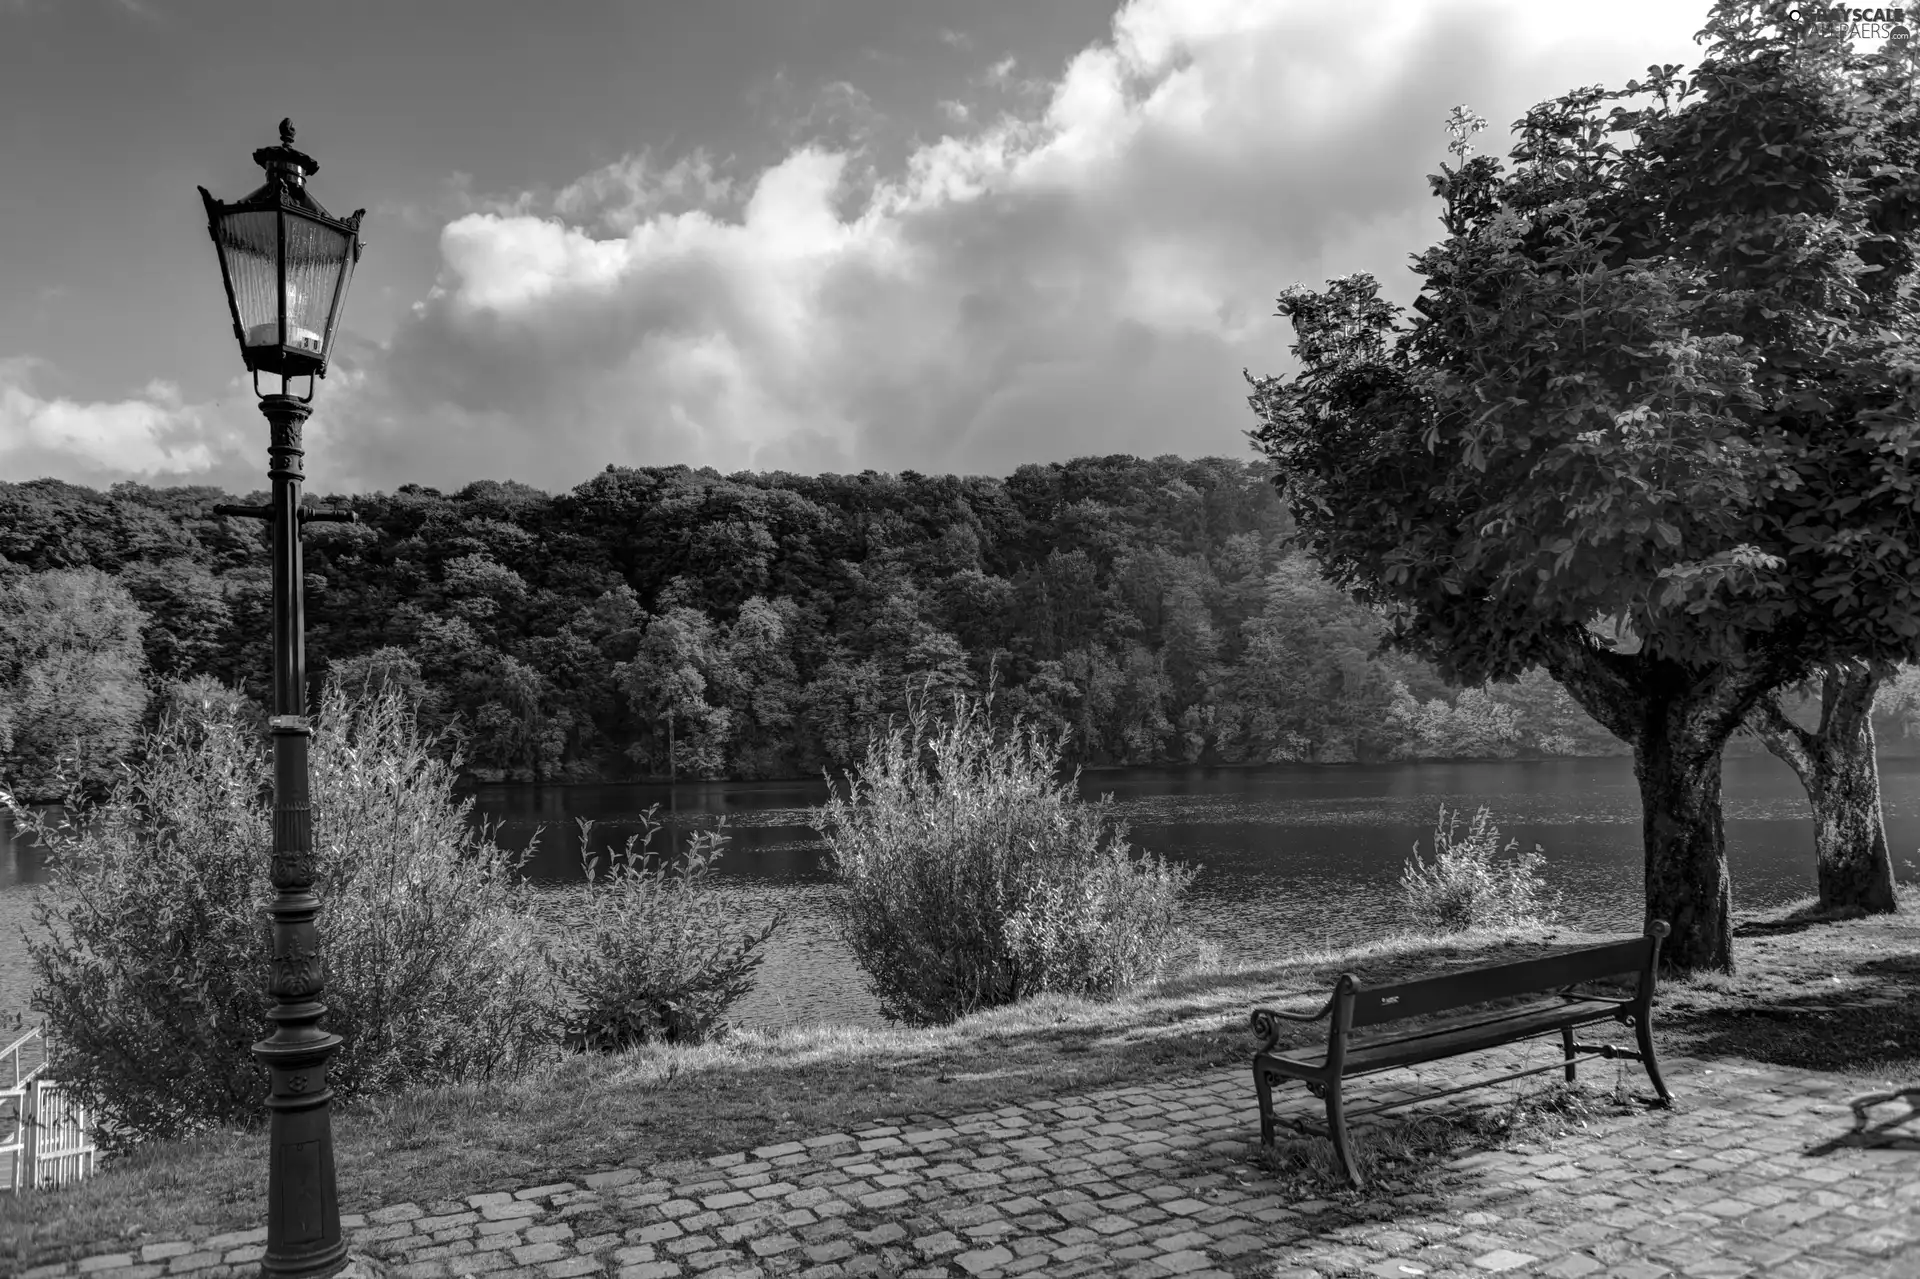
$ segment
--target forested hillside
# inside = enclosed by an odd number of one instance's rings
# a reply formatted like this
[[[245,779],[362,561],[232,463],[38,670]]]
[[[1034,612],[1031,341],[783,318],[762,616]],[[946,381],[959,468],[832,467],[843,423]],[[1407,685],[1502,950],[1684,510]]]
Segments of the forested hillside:
[[[511,482],[477,482],[451,495],[418,486],[346,499],[361,523],[307,528],[309,672],[380,670],[417,686],[429,716],[461,726],[469,765],[482,779],[779,778],[843,766],[915,686],[996,688],[1000,708],[1071,728],[1070,757],[1083,764],[1310,761],[1612,753],[1623,749],[1541,674],[1485,689],[1450,690],[1420,661],[1378,652],[1381,621],[1328,584],[1290,543],[1291,523],[1260,462],[1114,456],[1023,467],[1009,477],[738,474],[674,467],[609,470],[557,497]],[[22,791],[49,771],[48,745],[84,725],[94,769],[124,745],[114,719],[148,718],[194,676],[240,684],[264,702],[269,668],[268,564],[261,525],[202,514],[228,493],[119,484],[106,494],[52,480],[0,484],[0,600],[11,618],[0,644],[0,776]],[[60,611],[113,618],[78,628]]]

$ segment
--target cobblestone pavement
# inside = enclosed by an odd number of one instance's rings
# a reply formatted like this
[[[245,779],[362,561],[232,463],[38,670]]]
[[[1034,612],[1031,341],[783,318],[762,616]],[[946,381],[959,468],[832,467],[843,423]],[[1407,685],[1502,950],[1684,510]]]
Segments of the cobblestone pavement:
[[[1349,1205],[1283,1200],[1274,1179],[1250,1161],[1258,1121],[1246,1067],[1192,1077],[807,1138],[711,1158],[600,1171],[553,1184],[497,1188],[456,1201],[394,1204],[348,1220],[354,1248],[398,1279],[450,1279],[471,1275],[653,1279],[671,1276],[1081,1276],[1264,1276],[1274,1279],[1433,1276],[1779,1276],[1802,1279],[1920,1275],[1920,1119],[1889,1131],[1901,1141],[1874,1150],[1845,1144],[1856,1086],[1830,1077],[1736,1063],[1674,1060],[1667,1068],[1679,1107],[1603,1118],[1536,1153],[1478,1152],[1443,1166],[1436,1192]],[[22,1279],[134,1279],[256,1273],[265,1230],[171,1243],[26,1272]],[[1502,1064],[1496,1053],[1449,1065],[1450,1072]],[[1284,1095],[1292,1106],[1318,1108],[1298,1088]],[[1595,1066],[1595,1078],[1610,1085],[1613,1068]]]

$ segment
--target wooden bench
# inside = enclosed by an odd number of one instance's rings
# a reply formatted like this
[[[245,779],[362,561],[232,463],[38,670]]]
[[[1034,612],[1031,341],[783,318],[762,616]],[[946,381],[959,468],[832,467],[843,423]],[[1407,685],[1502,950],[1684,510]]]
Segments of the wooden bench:
[[[1326,1107],[1328,1136],[1344,1171],[1355,1188],[1365,1185],[1350,1152],[1346,1119],[1562,1067],[1572,1083],[1579,1055],[1642,1061],[1663,1104],[1672,1102],[1655,1057],[1649,1024],[1660,944],[1670,931],[1665,921],[1654,921],[1641,938],[1369,989],[1350,973],[1341,974],[1325,1007],[1310,1015],[1262,1007],[1251,1012],[1251,1026],[1263,1041],[1252,1062],[1264,1145],[1272,1146],[1276,1132],[1271,1088],[1277,1079],[1299,1079]],[[1486,1049],[1558,1031],[1564,1057],[1546,1065],[1351,1111],[1345,1108],[1341,1086],[1346,1079]],[[1634,1029],[1639,1051],[1577,1042],[1574,1031],[1582,1026],[1615,1020]],[[1331,1016],[1326,1043],[1283,1052],[1278,1043],[1283,1022],[1312,1023]],[[1625,977],[1633,978],[1631,995],[1574,987]],[[1354,1035],[1356,1030],[1438,1015],[1438,1019]]]

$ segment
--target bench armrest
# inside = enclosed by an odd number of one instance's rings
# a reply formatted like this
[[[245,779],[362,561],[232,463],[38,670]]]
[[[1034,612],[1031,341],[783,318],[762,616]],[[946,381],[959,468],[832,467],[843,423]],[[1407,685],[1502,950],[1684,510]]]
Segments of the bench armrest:
[[[1306,1014],[1264,1007],[1256,1008],[1250,1015],[1250,1024],[1252,1031],[1262,1039],[1262,1051],[1276,1047],[1280,1034],[1280,1021],[1287,1021],[1310,1024],[1328,1016],[1334,1005],[1335,999],[1330,997],[1326,1004],[1316,1013]]]

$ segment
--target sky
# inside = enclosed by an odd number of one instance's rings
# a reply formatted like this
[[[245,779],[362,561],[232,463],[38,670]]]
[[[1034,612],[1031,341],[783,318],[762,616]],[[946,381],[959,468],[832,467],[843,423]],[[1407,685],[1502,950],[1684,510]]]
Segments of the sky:
[[[366,247],[307,433],[309,489],[340,494],[511,479],[559,493],[612,466],[689,464],[738,471],[1008,474],[1019,465],[1097,454],[1252,457],[1243,371],[1286,373],[1291,333],[1274,304],[1283,288],[1368,270],[1403,304],[1418,284],[1406,263],[1441,234],[1426,178],[1446,157],[1448,109],[1464,103],[1491,121],[1478,147],[1504,156],[1511,124],[1533,104],[1593,82],[1619,88],[1654,63],[1697,64],[1705,0],[1382,0],[1360,5],[1314,0],[406,0],[0,0],[0,478],[264,488],[266,431],[236,347],[196,185],[235,200],[262,180],[250,157],[289,115],[319,166],[308,191],[337,216],[364,206]]]

